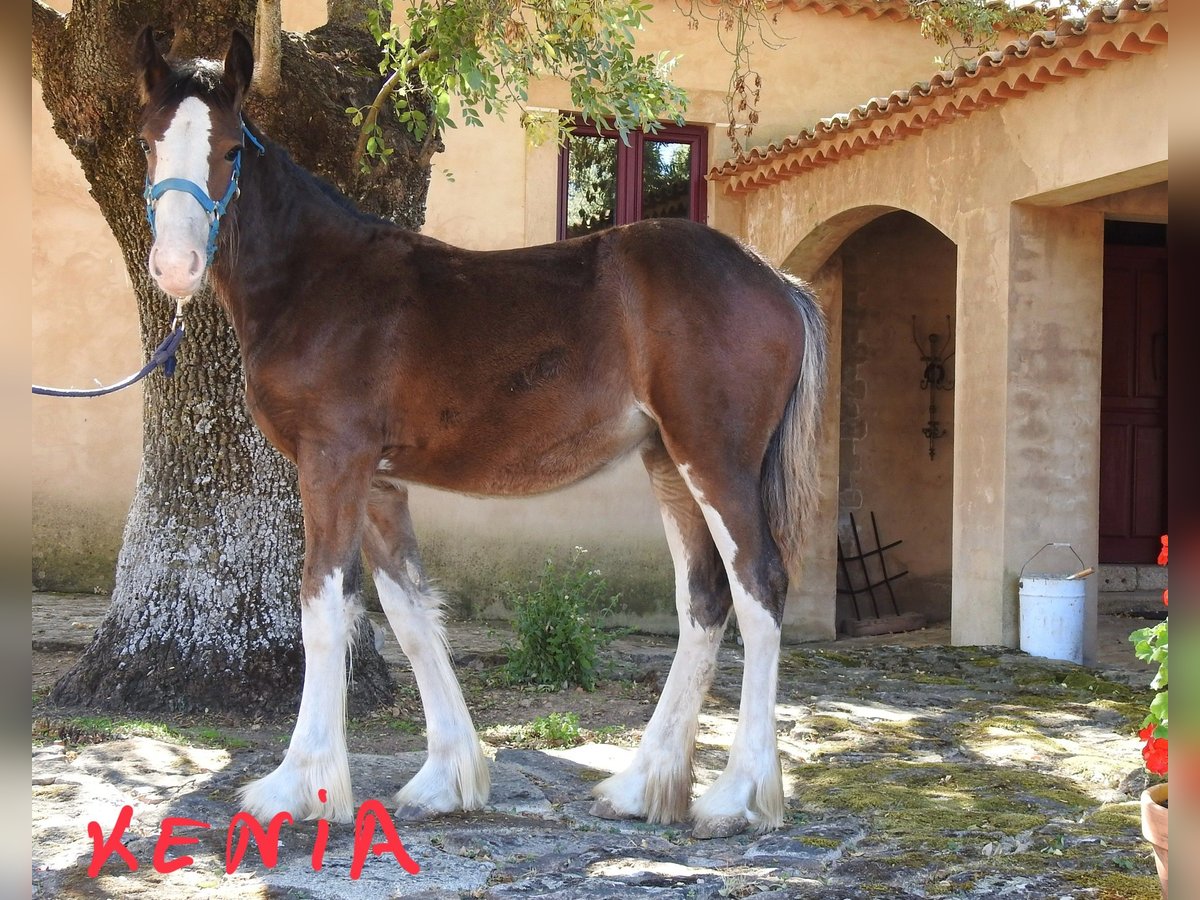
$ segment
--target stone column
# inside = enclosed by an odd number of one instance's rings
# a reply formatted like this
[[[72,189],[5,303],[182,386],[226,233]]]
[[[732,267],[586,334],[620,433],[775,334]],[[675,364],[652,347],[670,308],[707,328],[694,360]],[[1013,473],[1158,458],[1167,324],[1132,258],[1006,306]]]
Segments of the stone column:
[[[1015,205],[1011,212],[1009,371],[1006,445],[1005,550],[1005,605],[1018,603],[1017,577],[1023,563],[1048,541],[1069,542],[1087,565],[1096,565],[1098,553],[1101,341],[1103,294],[1103,214],[1095,210],[1076,207],[1051,208]],[[1086,581],[1085,661],[1094,657],[1096,645],[1097,577]],[[1032,567],[1051,574],[1069,574],[1080,567],[1069,551],[1048,552]]]
[[[1103,253],[1103,216],[1094,210],[1014,205],[1009,209],[981,210],[959,244],[955,418],[956,424],[952,641],[956,644],[1019,644],[1017,575],[1023,563],[1048,541],[1070,542],[1087,564],[1095,564],[1098,550],[1100,369]],[[1096,583],[1088,582],[1084,648],[1085,660],[1095,655]],[[1068,575],[1074,557],[1045,561]]]
[[[1005,441],[1009,313],[1009,223],[1006,209],[981,208],[964,215],[957,231],[958,250],[954,413],[955,429],[952,530],[952,643],[959,645],[986,644],[1016,644],[1015,617],[1000,586],[1004,583],[1005,486],[1006,470]]]

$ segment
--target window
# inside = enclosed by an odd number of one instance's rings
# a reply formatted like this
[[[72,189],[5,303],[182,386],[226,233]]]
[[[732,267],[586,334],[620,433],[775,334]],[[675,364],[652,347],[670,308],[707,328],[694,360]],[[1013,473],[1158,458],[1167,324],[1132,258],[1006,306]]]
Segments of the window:
[[[702,127],[665,125],[657,133],[631,132],[627,146],[615,131],[599,129],[592,124],[578,121],[566,146],[560,152],[558,238],[574,237],[647,218],[676,217],[706,222],[706,201],[707,131]]]

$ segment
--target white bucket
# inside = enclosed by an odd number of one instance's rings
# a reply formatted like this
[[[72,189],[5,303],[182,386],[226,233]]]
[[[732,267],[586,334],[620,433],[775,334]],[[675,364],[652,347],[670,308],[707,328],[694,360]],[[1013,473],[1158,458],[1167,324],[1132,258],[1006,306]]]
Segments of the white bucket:
[[[1034,575],[1022,577],[1019,583],[1020,649],[1034,656],[1082,663],[1085,614],[1085,583],[1082,579],[1068,580],[1063,577]]]

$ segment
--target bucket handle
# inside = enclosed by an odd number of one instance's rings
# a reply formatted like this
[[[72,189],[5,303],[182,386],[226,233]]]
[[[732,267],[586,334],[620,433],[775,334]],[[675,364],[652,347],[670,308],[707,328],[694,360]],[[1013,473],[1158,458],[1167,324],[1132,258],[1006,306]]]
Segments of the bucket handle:
[[[1024,563],[1020,571],[1019,578],[1019,583],[1023,578],[1025,568],[1039,555],[1046,549],[1051,547],[1068,548],[1080,563],[1082,570],[1074,575],[1090,574],[1093,570],[1088,567],[1069,542],[1049,542],[1044,545]]]

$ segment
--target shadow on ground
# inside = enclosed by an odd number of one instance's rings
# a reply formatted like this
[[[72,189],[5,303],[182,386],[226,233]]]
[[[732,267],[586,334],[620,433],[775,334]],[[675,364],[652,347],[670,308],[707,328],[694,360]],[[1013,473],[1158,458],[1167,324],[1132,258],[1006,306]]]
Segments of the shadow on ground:
[[[736,898],[765,894],[801,898],[1155,898],[1160,894],[1151,856],[1139,833],[1137,797],[1145,782],[1135,730],[1149,697],[1145,674],[1134,666],[1090,668],[1038,659],[998,647],[948,647],[945,630],[787,647],[781,663],[778,733],[788,802],[784,829],[771,834],[695,842],[686,827],[607,822],[588,816],[590,786],[625,763],[670,662],[671,644],[659,638],[625,637],[611,647],[614,678],[593,695],[519,691],[486,677],[505,635],[465,622],[449,629],[467,691],[492,755],[493,796],[487,811],[414,826],[397,821],[398,836],[421,871],[410,876],[389,851],[366,859],[359,878],[353,880],[354,826],[332,825],[318,872],[311,865],[320,827],[314,821],[283,826],[277,863],[268,869],[252,845],[234,873],[226,873],[226,838],[239,784],[272,768],[282,756],[287,726],[267,721],[239,729],[90,717],[84,711],[47,708],[35,694],[33,756],[33,894],[37,897],[383,898],[387,897]],[[392,715],[350,724],[355,800],[389,799],[423,760],[420,724],[396,727],[411,697],[411,675],[396,653],[389,651],[401,689]],[[58,600],[40,594],[34,601],[35,690],[80,652],[103,602],[75,600],[67,617]],[[698,791],[720,773],[736,721],[741,649],[726,644],[701,724],[696,761]],[[87,823],[98,822],[107,838],[124,806],[133,810],[124,843],[139,864],[136,872],[114,854],[93,879],[86,872],[94,854]],[[539,748],[519,726],[548,711],[576,712],[581,724],[577,746]],[[209,828],[176,824],[175,836],[197,840],[167,849],[165,860],[193,856],[193,863],[163,875],[152,864],[162,822],[171,816],[210,824]],[[1141,623],[1129,619],[1104,623],[1113,642]]]

